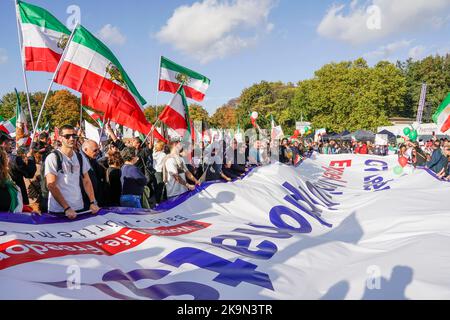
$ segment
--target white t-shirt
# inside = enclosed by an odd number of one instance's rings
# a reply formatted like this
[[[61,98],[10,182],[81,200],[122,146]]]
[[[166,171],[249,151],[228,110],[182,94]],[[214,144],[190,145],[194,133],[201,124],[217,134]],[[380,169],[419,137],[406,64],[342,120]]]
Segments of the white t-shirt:
[[[168,174],[166,186],[167,194],[168,198],[174,197],[182,194],[188,191],[187,187],[182,185],[175,180],[174,175],[177,174],[186,182],[186,177],[185,173],[187,169],[183,158],[179,157],[176,158],[174,157],[170,157],[165,161],[165,166]],[[184,171],[179,173],[177,163],[177,158],[179,162],[180,160],[182,169],[179,171]]]
[[[71,159],[62,153],[62,172],[57,172],[57,156],[52,153],[46,158],[45,165],[45,177],[49,174],[53,174],[57,176],[57,185],[64,198],[70,207],[75,211],[82,210],[84,206],[80,184],[80,167],[77,155],[74,152]],[[65,208],[60,205],[53,196],[51,192],[49,192],[48,208],[50,212],[63,212]],[[87,173],[90,169],[89,163],[84,156],[82,157],[83,163],[83,175]]]
[[[167,155],[162,151],[158,151],[160,152],[154,152],[153,155],[153,165],[156,172],[161,173],[163,168],[163,162]]]

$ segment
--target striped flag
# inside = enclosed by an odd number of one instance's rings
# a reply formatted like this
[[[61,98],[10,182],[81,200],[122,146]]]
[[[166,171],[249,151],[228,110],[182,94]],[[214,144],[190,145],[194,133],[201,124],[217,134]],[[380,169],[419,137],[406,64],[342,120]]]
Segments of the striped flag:
[[[450,92],[442,103],[435,114],[433,116],[433,120],[438,126],[439,130],[443,133],[445,133],[450,130]]]
[[[17,100],[16,105],[16,143],[18,147],[23,146],[29,146],[31,143],[31,139],[28,131],[26,118],[22,108],[19,95],[17,91],[17,89],[15,89],[16,97]]]
[[[104,125],[103,120],[102,122],[102,117],[98,114],[84,107],[82,107],[85,112],[88,113],[88,114],[93,120],[97,122],[100,127],[103,127]]]
[[[194,71],[180,65],[164,57],[161,57],[159,87],[159,91],[174,93],[176,93],[183,82],[185,96],[192,99],[200,102],[204,100],[207,91],[210,85],[210,80],[206,77]]]
[[[5,121],[1,124],[0,125],[0,131],[2,131],[9,135],[10,135],[16,132],[16,121],[17,117],[15,115],[14,117],[6,121]]]
[[[78,26],[74,31],[72,40],[69,44],[61,68],[56,77],[55,82],[82,93],[82,105],[106,113],[106,119],[111,120],[147,135],[151,131],[152,126],[147,120],[142,109],[146,102],[140,94],[119,61],[108,47],[82,26]],[[153,135],[159,140],[166,141],[157,131],[153,131]]]
[[[57,66],[69,38],[70,34],[69,29],[49,12],[43,8],[20,1],[17,1],[17,17],[20,27],[20,31],[22,35],[22,51],[23,55],[22,59],[26,70],[33,71],[54,72]]]
[[[159,120],[164,123],[168,126],[176,131],[183,138],[187,130],[191,135],[191,124],[189,114],[189,110],[188,105],[183,87],[179,85],[179,88],[169,104],[167,105],[159,116]]]

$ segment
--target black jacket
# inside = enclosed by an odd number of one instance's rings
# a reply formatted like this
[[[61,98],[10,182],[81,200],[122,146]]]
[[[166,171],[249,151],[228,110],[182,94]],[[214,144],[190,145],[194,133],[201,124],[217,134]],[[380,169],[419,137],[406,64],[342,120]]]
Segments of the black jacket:
[[[32,179],[35,174],[37,169],[36,164],[34,157],[29,157],[27,165],[22,158],[14,155],[10,155],[10,169],[9,171],[11,178],[21,190],[23,202],[24,205],[29,205],[29,200],[26,187],[24,178],[28,179]]]
[[[105,206],[106,198],[106,191],[105,193],[106,185],[106,170],[103,166],[99,164],[97,160],[93,159],[90,159],[87,155],[83,153],[83,155],[88,161],[91,167],[88,173],[94,190],[95,197],[100,207]]]

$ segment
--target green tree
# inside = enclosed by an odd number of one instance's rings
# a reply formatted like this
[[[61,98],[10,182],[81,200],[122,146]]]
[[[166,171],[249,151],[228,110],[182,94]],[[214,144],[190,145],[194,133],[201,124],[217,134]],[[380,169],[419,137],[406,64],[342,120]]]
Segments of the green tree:
[[[204,121],[208,123],[209,121],[209,115],[207,111],[205,110],[203,106],[196,104],[193,104],[189,105],[189,114],[192,121]]]
[[[406,79],[407,87],[407,93],[405,99],[405,109],[404,116],[411,117],[415,117],[417,113],[420,97],[421,88],[423,83],[427,83],[427,102],[431,104],[431,111],[430,116],[434,113],[442,101],[443,101],[450,90],[450,55],[448,54],[444,56],[437,55],[427,57],[419,61],[414,61],[410,59],[405,62],[398,62],[397,65]]]
[[[346,61],[338,63],[331,63],[324,66],[316,72],[314,78],[299,83],[292,105],[293,110],[287,111],[288,115],[293,115],[297,117],[300,109],[305,118],[313,123],[313,127],[319,128],[324,127],[330,131],[339,132],[346,130],[368,129],[375,130],[379,126],[388,124],[388,116],[395,113],[397,109],[402,107],[403,100],[406,90],[404,79],[394,65],[383,62],[373,68],[369,67],[364,59],[360,58],[354,61]]]
[[[279,117],[283,109],[288,107],[295,92],[287,89],[294,88],[293,85],[287,86],[281,82],[270,83],[270,82],[263,81],[244,90],[243,91],[239,99],[240,102],[237,109],[237,115],[242,129],[247,129],[252,127],[250,116],[252,112],[258,112],[259,116],[257,121],[261,128],[270,128],[270,116]]]
[[[210,123],[212,127],[216,128],[227,129],[235,129],[237,126],[236,108],[231,105],[227,104],[217,109],[216,111],[210,119]]]
[[[153,124],[157,121],[157,116],[161,114],[165,107],[165,105],[159,105],[155,107],[155,106],[150,105],[144,109],[144,114],[149,122]]]
[[[76,126],[79,121],[80,117],[80,101],[78,97],[77,97],[67,90],[61,90],[55,92],[52,97],[48,99],[46,107],[47,114],[51,115],[50,116],[51,123],[53,127],[59,127],[66,124]]]
[[[0,101],[0,115],[5,119],[9,119],[16,115],[15,114],[17,101],[15,92],[14,91],[4,95]],[[45,96],[45,93],[41,92],[30,93],[30,99],[31,109],[33,114],[34,122],[36,122],[37,118]],[[31,122],[29,112],[28,105],[25,92],[19,92],[19,98],[30,128],[31,130]],[[50,121],[50,114],[45,107],[42,114],[41,124],[44,124],[39,126],[41,127],[45,126],[46,123]],[[54,92],[49,92],[49,99],[54,95]]]

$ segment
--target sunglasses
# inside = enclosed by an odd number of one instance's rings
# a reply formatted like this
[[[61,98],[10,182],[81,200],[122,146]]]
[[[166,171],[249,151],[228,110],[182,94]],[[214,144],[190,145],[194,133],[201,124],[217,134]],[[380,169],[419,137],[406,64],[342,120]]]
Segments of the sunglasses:
[[[74,134],[65,134],[67,135],[63,135],[61,136],[67,140],[69,140],[70,138],[74,138],[72,139],[76,140],[80,137],[78,135]]]

